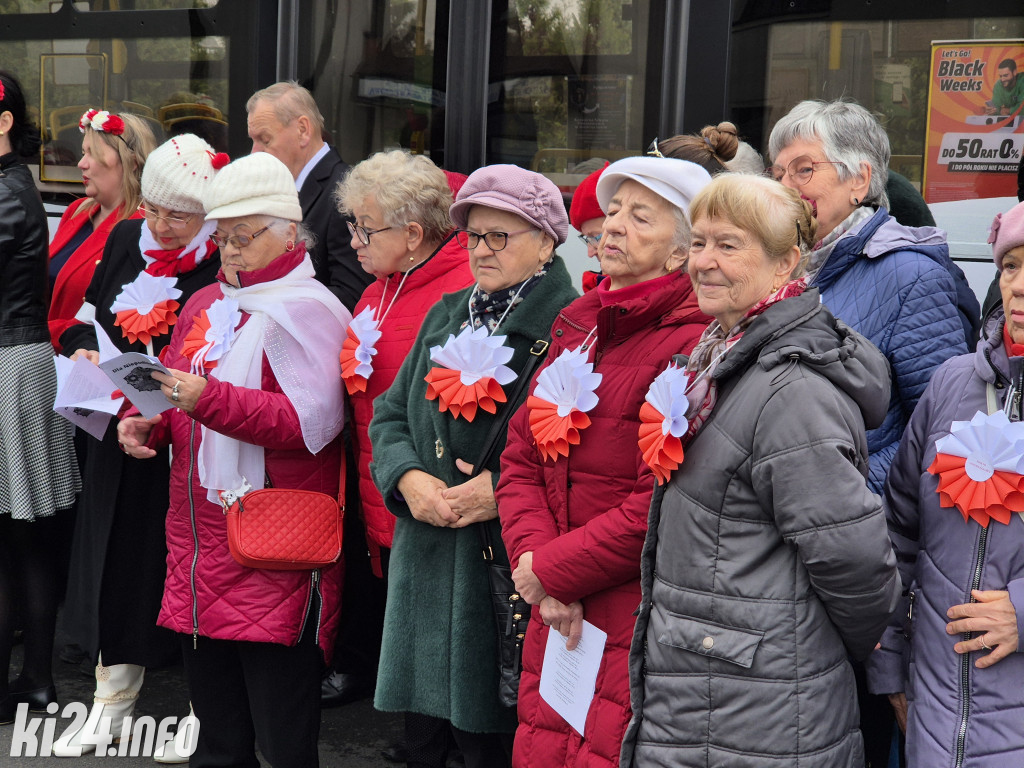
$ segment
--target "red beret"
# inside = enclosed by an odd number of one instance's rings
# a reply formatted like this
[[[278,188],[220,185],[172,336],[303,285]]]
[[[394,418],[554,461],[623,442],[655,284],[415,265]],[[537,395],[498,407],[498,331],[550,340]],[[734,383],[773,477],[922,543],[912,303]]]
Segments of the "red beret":
[[[605,214],[598,203],[596,192],[597,182],[604,169],[608,167],[608,162],[604,167],[590,174],[579,184],[572,198],[569,215],[571,224],[575,229],[579,230],[584,222],[597,218],[604,218]]]

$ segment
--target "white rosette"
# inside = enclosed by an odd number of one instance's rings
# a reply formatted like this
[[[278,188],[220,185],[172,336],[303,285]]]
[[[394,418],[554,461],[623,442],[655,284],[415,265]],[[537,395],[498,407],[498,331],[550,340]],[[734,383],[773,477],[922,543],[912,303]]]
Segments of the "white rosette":
[[[177,279],[173,277],[158,277],[142,271],[131,283],[124,284],[121,291],[116,297],[110,308],[111,313],[115,314],[122,311],[133,310],[142,316],[148,315],[156,305],[162,302],[171,300],[175,301],[182,296],[182,291],[176,288]]]
[[[470,326],[466,326],[457,336],[450,334],[444,345],[430,347],[430,360],[446,368],[459,371],[461,383],[466,386],[470,386],[483,379],[492,378],[501,385],[505,385],[515,380],[517,374],[505,365],[513,356],[514,350],[504,345],[506,337],[489,335],[486,326],[475,330]]]
[[[673,363],[654,379],[644,399],[663,416],[662,427],[662,434],[681,438],[686,432],[689,426],[686,413],[690,405],[685,393],[688,381],[685,369],[679,367]]]
[[[354,373],[368,380],[373,372],[372,359],[377,352],[375,346],[382,334],[373,316],[373,311],[370,307],[366,307],[352,320],[348,328],[358,342],[353,354],[357,362]]]
[[[91,127],[99,131],[104,131],[105,127],[111,116],[109,111],[104,110],[96,113],[91,119]]]
[[[594,365],[589,362],[587,353],[579,347],[573,350],[565,350],[538,375],[533,395],[556,405],[558,417],[565,417],[575,410],[586,412],[594,408],[599,400],[596,391],[604,375],[593,372]]]
[[[1024,422],[1011,422],[1005,413],[1000,410],[990,415],[980,411],[969,421],[953,421],[950,434],[936,441],[936,452],[965,459],[965,470],[969,478],[976,482],[986,482],[996,470],[1024,474]]]
[[[238,303],[235,299],[228,297],[223,297],[212,304],[206,311],[210,325],[204,336],[206,342],[193,356],[191,362],[192,372],[201,375],[204,363],[217,361],[230,349],[236,334],[236,329],[242,318]]]

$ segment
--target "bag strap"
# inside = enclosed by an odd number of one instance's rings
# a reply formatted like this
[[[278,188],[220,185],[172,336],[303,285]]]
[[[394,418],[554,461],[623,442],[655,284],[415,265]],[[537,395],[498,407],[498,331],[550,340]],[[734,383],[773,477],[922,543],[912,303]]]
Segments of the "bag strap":
[[[995,388],[991,382],[986,382],[986,395],[987,409],[989,416],[999,410],[997,395]]]
[[[546,355],[550,342],[545,340],[536,340],[530,349],[528,357],[500,414],[492,423],[485,439],[482,451],[474,466],[471,478],[480,474],[493,457],[500,437],[506,430],[514,411],[514,404],[518,403],[529,385],[535,371]],[[494,561],[494,551],[489,526],[482,522],[475,525],[480,536],[483,558],[490,563]]]

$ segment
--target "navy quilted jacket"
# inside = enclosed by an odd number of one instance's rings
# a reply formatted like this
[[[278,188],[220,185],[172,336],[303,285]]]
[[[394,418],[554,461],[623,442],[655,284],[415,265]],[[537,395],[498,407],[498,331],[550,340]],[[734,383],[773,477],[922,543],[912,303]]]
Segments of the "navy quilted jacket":
[[[876,345],[889,361],[893,378],[888,411],[881,426],[867,432],[870,461],[869,484],[873,492],[881,494],[890,463],[909,418],[936,368],[948,358],[967,353],[966,323],[959,308],[958,289],[953,270],[960,271],[950,260],[943,232],[933,228],[907,228],[897,223],[885,209],[880,209],[857,230],[839,240],[812,284],[819,288],[823,303],[838,317]]]

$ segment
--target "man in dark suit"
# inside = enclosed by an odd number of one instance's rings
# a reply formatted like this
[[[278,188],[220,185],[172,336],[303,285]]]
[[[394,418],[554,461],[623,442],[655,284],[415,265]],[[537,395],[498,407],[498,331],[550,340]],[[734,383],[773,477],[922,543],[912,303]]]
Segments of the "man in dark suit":
[[[248,130],[253,152],[265,151],[281,160],[289,169],[295,179],[303,214],[303,225],[315,239],[311,252],[317,279],[336,295],[349,310],[353,309],[364,289],[374,278],[363,270],[351,245],[351,235],[335,201],[335,188],[349,168],[334,149],[323,140],[324,118],[308,90],[293,82],[279,82],[255,93],[247,102]]]

